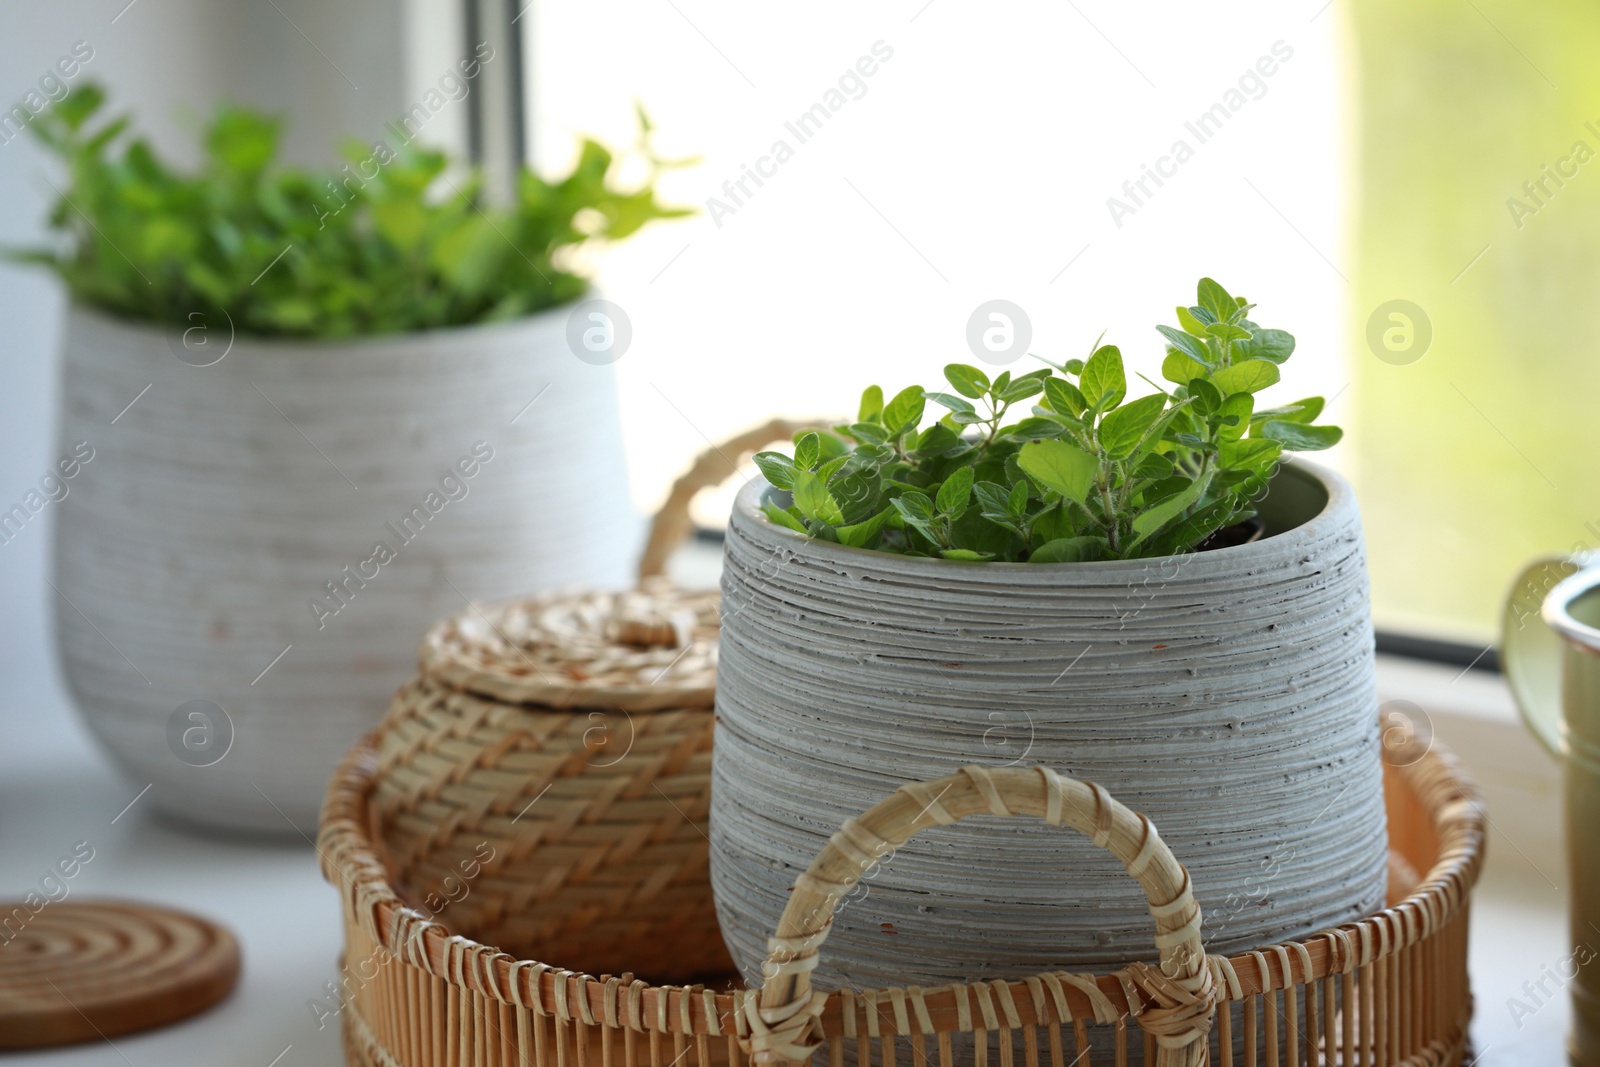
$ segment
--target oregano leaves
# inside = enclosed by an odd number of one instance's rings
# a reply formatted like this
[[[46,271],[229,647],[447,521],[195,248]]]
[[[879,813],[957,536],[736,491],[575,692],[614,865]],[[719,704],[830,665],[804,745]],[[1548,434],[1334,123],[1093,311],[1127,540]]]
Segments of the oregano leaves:
[[[886,401],[878,385],[864,390],[855,422],[799,436],[792,456],[763,451],[755,460],[770,483],[792,497],[765,507],[772,522],[813,537],[875,550],[956,560],[1061,563],[1158,556],[1192,551],[1215,532],[1249,518],[1285,451],[1313,451],[1338,443],[1340,428],[1314,424],[1325,403],[1318,396],[1271,408],[1260,403],[1259,394],[1277,384],[1295,341],[1286,331],[1262,328],[1248,318],[1254,306],[1207,277],[1199,282],[1194,305],[1177,308],[1178,327],[1158,326],[1166,348],[1160,372],[1171,388],[1128,400],[1128,374],[1117,346],[1097,344],[1087,357],[1013,376],[1009,370],[992,379],[980,368],[955,363],[944,368],[945,388],[908,387]]]

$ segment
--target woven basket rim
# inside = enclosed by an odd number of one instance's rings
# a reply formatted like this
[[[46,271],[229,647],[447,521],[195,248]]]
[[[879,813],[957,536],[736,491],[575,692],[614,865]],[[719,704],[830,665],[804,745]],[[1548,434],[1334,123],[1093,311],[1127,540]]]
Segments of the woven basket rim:
[[[375,739],[369,735],[348,752],[330,780],[318,843],[324,877],[341,891],[347,913],[382,950],[449,983],[505,1003],[564,1018],[636,1030],[705,1035],[746,1035],[745,1002],[760,990],[714,991],[703,986],[653,985],[630,976],[595,976],[520,958],[451,932],[402,900],[392,887],[373,839],[367,801],[376,769]],[[1480,794],[1453,754],[1436,742],[1397,754],[1409,760],[1390,767],[1428,815],[1439,846],[1436,861],[1405,899],[1372,915],[1315,934],[1227,957],[1208,957],[1218,980],[1217,1005],[1350,973],[1427,938],[1463,914],[1482,868],[1485,825]],[[1073,1017],[1107,1023],[1140,1014],[1147,1006],[1119,971],[1087,977],[1056,972],[1017,980],[980,981],[919,991],[937,1030],[954,1029],[958,1016],[967,1016],[971,997],[986,1007],[999,999],[1011,1025],[1045,1025],[1053,1020],[1045,989],[1055,1001],[1054,1019]],[[908,989],[891,987],[880,991],[831,991],[821,1018],[827,1036],[854,1033],[859,1003],[904,1002]],[[899,1033],[894,1011],[873,1012],[883,1033]]]

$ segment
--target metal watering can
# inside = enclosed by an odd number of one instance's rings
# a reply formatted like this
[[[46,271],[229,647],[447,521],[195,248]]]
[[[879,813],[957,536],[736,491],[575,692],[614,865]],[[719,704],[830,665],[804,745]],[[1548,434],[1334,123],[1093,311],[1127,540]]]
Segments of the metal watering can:
[[[1570,888],[1570,937],[1573,946],[1600,945],[1600,779],[1600,566],[1561,558],[1546,558],[1529,565],[1515,582],[1503,613],[1501,653],[1505,673],[1523,718],[1533,733],[1563,765],[1565,821]],[[1572,1063],[1578,1067],[1600,1067],[1600,965],[1576,968],[1569,986],[1573,1007],[1573,1030],[1568,1044]]]

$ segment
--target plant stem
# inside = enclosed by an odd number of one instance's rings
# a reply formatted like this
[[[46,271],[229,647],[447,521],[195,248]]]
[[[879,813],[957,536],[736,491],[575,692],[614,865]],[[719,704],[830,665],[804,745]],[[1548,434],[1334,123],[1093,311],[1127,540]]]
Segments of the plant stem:
[[[984,447],[991,445],[998,433],[1001,421],[1009,405],[1005,405],[989,400],[992,417],[989,424],[989,431],[984,442]]]
[[[1086,504],[1080,503],[1063,498],[1063,503],[1069,505],[1075,505],[1089,521],[1094,526],[1104,531],[1108,531],[1108,524],[1100,519],[1088,508]]]
[[[1119,513],[1112,502],[1105,466],[1102,462],[1097,477],[1098,488],[1107,522],[1102,527],[1106,529],[1110,548],[1114,554],[1120,551],[1118,534],[1119,530],[1116,517]]]

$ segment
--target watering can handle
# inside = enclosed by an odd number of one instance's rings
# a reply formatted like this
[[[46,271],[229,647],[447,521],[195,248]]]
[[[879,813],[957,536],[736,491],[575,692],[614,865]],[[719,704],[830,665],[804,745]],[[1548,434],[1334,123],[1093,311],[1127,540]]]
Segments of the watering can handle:
[[[1562,701],[1561,697],[1563,640],[1541,617],[1541,607],[1547,595],[1558,583],[1580,570],[1577,563],[1565,557],[1546,557],[1529,564],[1514,582],[1502,615],[1501,652],[1503,669],[1522,717],[1534,736],[1558,759],[1565,758],[1566,746],[1562,734]]]

